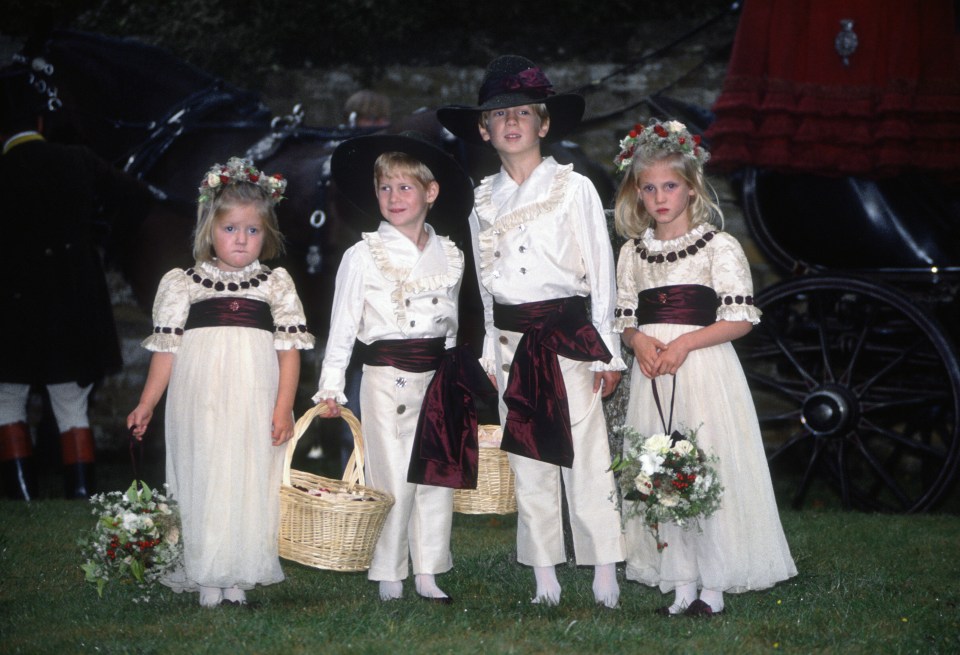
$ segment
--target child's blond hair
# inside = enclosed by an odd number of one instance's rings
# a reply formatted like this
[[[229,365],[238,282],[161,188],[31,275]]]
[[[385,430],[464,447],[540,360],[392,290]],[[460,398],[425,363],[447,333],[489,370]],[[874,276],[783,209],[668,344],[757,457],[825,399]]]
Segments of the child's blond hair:
[[[284,253],[284,242],[279,227],[275,209],[276,201],[259,185],[246,182],[237,182],[226,185],[208,201],[200,202],[198,206],[197,223],[194,234],[193,255],[197,262],[212,261],[215,257],[213,246],[213,231],[216,220],[224,214],[237,206],[254,205],[263,222],[264,230],[263,246],[259,259],[268,261]]]
[[[696,158],[676,152],[660,151],[648,154],[637,153],[623,177],[616,195],[614,212],[615,228],[618,234],[628,239],[641,237],[645,231],[653,225],[654,219],[646,210],[639,196],[639,183],[641,172],[646,168],[658,162],[665,161],[669,163],[676,174],[687,183],[694,192],[689,208],[692,227],[705,223],[711,223],[723,229],[723,214],[716,197],[716,193],[706,180],[700,163]]]
[[[413,178],[425,189],[430,183],[436,181],[433,173],[427,166],[417,159],[403,152],[393,151],[395,152],[385,152],[378,156],[374,164],[374,184],[376,189],[384,178],[396,175],[407,175]]]

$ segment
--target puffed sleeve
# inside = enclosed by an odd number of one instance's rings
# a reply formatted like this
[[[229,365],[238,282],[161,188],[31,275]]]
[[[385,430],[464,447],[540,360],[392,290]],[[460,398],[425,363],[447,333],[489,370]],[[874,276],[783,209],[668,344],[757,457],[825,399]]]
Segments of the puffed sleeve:
[[[713,240],[714,250],[711,266],[711,274],[714,287],[720,303],[717,312],[717,320],[740,321],[749,321],[753,324],[760,323],[761,311],[754,304],[752,278],[748,260],[739,242],[729,234],[719,231]]]
[[[275,349],[280,350],[296,349],[307,350],[314,347],[315,338],[307,331],[305,314],[293,281],[288,272],[282,268],[277,268],[272,270],[272,283],[274,287],[271,293],[270,304],[275,327]]]
[[[634,255],[636,248],[634,241],[629,239],[620,249],[617,264],[617,304],[615,312],[614,327],[615,332],[622,333],[626,328],[637,327],[636,309],[638,302],[638,291],[635,276],[636,268]]]
[[[153,333],[142,342],[142,347],[154,352],[176,352],[179,348],[190,307],[189,280],[183,269],[174,269],[165,274],[159,284],[154,303],[152,315],[154,328]]]

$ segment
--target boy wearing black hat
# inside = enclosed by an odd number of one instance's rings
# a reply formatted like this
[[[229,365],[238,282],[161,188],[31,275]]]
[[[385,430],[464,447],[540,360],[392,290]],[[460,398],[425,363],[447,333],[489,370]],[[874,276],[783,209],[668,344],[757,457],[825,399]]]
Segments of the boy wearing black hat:
[[[518,506],[518,562],[534,567],[536,586],[535,603],[558,604],[561,590],[554,566],[566,560],[562,531],[561,486],[566,492],[577,562],[595,566],[593,589],[597,603],[616,608],[619,597],[615,563],[623,559],[623,546],[601,398],[613,393],[624,365],[613,329],[615,290],[614,259],[601,201],[590,180],[540,153],[541,140],[560,138],[579,123],[585,106],[581,96],[555,93],[546,75],[527,58],[510,55],[496,58],[487,69],[476,106],[450,106],[439,109],[438,118],[447,129],[467,141],[491,143],[500,157],[501,172],[484,178],[475,192],[475,207],[469,220],[484,306],[486,334],[481,362],[502,393],[500,411],[505,430],[501,448],[508,451],[515,475]]]
[[[452,568],[450,545],[454,483],[420,475],[408,481],[418,421],[434,377],[440,379],[445,357],[455,345],[458,327],[458,299],[465,258],[451,240],[434,231],[467,219],[473,200],[471,180],[450,157],[420,137],[409,133],[398,135],[368,135],[344,141],[335,151],[330,164],[336,187],[372,221],[360,241],[345,252],[337,276],[328,339],[315,403],[326,402],[332,416],[339,416],[338,403],[345,403],[345,373],[352,355],[363,362],[360,402],[364,430],[366,483],[396,498],[377,544],[367,578],[378,582],[381,600],[400,599],[411,558],[418,595],[427,600],[447,604],[453,599],[436,585],[435,575]]]

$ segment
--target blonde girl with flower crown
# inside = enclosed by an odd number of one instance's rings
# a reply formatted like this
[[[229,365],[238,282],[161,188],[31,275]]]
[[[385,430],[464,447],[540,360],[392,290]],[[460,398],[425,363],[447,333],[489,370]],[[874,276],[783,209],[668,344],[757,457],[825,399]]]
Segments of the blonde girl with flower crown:
[[[291,276],[282,268],[271,269],[259,261],[280,255],[283,245],[275,210],[287,183],[281,176],[261,174],[247,159],[231,158],[226,165],[215,164],[201,182],[193,252],[196,262],[192,268],[171,270],[161,279],[153,310],[154,331],[142,344],[153,353],[143,393],[126,422],[135,437],[141,439],[165,390],[166,479],[181,512],[184,566],[161,581],[175,591],[198,591],[200,605],[246,604],[246,590],[284,580],[278,557],[279,495],[285,444],[293,435],[293,406],[300,368],[299,350],[313,348],[314,338],[306,330],[304,313]]]
[[[695,525],[660,524],[661,548],[641,518],[624,516],[627,557],[626,578],[675,593],[671,604],[657,610],[658,615],[714,616],[724,611],[724,594],[767,588],[797,573],[780,523],[756,413],[746,379],[731,342],[749,332],[762,314],[753,303],[751,274],[744,252],[735,238],[722,231],[722,212],[709,191],[702,169],[710,154],[682,123],[653,121],[638,125],[623,139],[614,162],[624,174],[615,201],[616,232],[629,240],[622,246],[617,263],[618,292],[614,326],[635,356],[630,382],[627,422],[643,436],[668,431],[671,414],[673,428],[697,429],[698,443],[706,452],[717,456],[716,472],[724,489],[720,509]]]

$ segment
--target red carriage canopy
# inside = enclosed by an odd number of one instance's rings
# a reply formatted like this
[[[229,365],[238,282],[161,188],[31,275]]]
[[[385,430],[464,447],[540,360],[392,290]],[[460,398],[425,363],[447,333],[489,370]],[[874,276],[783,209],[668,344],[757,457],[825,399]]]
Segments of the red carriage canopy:
[[[747,166],[826,175],[890,176],[908,169],[942,172],[954,175],[960,170],[960,44],[955,3],[950,0],[747,0],[744,5],[723,89],[714,107],[716,119],[707,132],[712,148],[711,168],[725,171]]]

